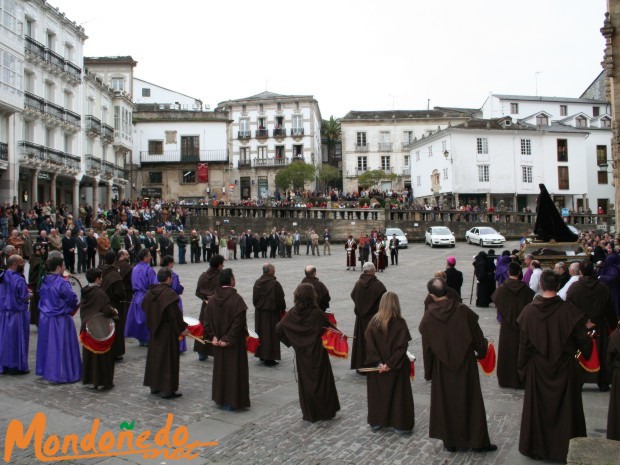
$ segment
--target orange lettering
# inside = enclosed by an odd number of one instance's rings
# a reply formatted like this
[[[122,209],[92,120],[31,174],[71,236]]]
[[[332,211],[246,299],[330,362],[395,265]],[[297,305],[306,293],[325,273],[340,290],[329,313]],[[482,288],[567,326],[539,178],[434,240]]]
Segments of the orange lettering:
[[[5,438],[5,448],[4,461],[8,463],[11,459],[13,448],[16,446],[21,449],[25,449],[31,442],[34,436],[34,447],[36,458],[40,461],[47,461],[41,450],[43,437],[46,425],[46,417],[42,412],[37,412],[32,420],[24,436],[24,427],[21,421],[17,419],[13,419],[8,426]]]

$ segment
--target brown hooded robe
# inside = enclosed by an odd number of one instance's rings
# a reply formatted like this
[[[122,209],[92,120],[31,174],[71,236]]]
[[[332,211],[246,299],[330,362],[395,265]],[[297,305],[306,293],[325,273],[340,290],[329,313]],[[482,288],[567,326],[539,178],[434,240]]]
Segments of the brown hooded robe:
[[[411,431],[415,424],[414,406],[410,377],[410,363],[407,353],[408,342],[412,339],[404,318],[390,320],[385,335],[382,330],[371,322],[368,327],[365,334],[367,355],[366,363],[373,366],[383,363],[390,367],[390,371],[382,373],[372,372],[367,374],[368,422],[370,426],[392,427],[398,430]]]
[[[212,384],[212,400],[221,406],[227,406],[233,409],[250,407],[248,360],[246,350],[247,322],[246,318],[247,306],[242,298],[233,287],[226,286],[218,288],[207,304],[205,322],[205,339],[211,340],[214,336],[230,345],[226,347],[213,346],[214,362]]]
[[[281,360],[280,342],[275,331],[276,324],[280,321],[280,312],[286,309],[284,294],[281,284],[277,281],[276,277],[268,274],[263,274],[255,283],[253,289],[253,304],[255,308],[255,330],[259,337],[260,341],[259,347],[254,356],[263,360]]]
[[[419,328],[422,338],[425,378],[432,381],[429,432],[429,437],[443,440],[445,446],[461,448],[483,448],[490,445],[484,404],[482,396],[476,358],[486,356],[488,344],[478,323],[478,315],[468,307],[454,300],[444,299],[430,304],[420,323]]]
[[[525,283],[517,279],[509,279],[502,283],[492,295],[492,299],[501,317],[501,322],[498,346],[497,376],[499,386],[508,388],[523,389],[524,385],[518,374],[517,362],[519,347],[519,326],[516,320],[525,306],[532,302],[535,292]]]
[[[146,315],[146,324],[150,334],[150,340],[148,346],[144,382],[144,386],[150,386],[152,392],[160,392],[165,395],[176,392],[179,386],[179,372],[180,362],[179,337],[188,325],[183,320],[182,312],[179,307],[179,296],[171,287],[164,283],[160,283],[151,287],[145,295],[142,305]]]
[[[118,311],[118,317],[115,321],[116,325],[116,334],[112,349],[115,357],[122,357],[125,352],[125,345],[124,332],[127,310],[125,291],[120,273],[115,265],[102,265],[101,268],[103,274],[102,278],[101,287],[106,294],[110,301],[110,305]]]
[[[566,461],[570,438],[587,436],[581,393],[581,385],[577,375],[578,363],[574,357],[578,349],[582,351],[586,358],[590,357],[592,345],[585,327],[585,317],[579,309],[569,302],[565,302],[558,296],[547,298],[538,295],[532,303],[526,306],[517,320],[521,330],[518,360],[518,369],[525,381],[525,391],[520,433],[519,450],[523,455],[536,456],[543,459]]]
[[[355,285],[351,293],[351,297],[354,303],[354,311],[356,316],[354,330],[354,336],[351,354],[351,369],[356,369],[366,367],[365,361],[367,352],[365,335],[367,327],[371,319],[378,311],[379,303],[382,296],[387,290],[384,285],[375,275],[363,273]]]
[[[327,288],[324,283],[320,281],[317,277],[305,277],[300,284],[308,283],[312,285],[317,295],[317,304],[324,313],[329,307],[329,302],[331,301],[331,297]]]
[[[620,328],[616,328],[616,330],[610,335],[607,356],[607,366],[611,379],[612,379],[608,412],[607,433],[607,439],[611,439],[620,441]]]
[[[220,282],[219,278],[220,270],[218,269],[209,268],[206,272],[203,272],[199,278],[195,294],[202,302],[199,318],[200,322],[205,326],[206,310],[206,303],[215,293],[215,292],[220,286]],[[201,353],[204,355],[211,356],[213,355],[213,346],[209,344],[203,344],[195,340],[193,351]]]
[[[298,376],[298,385],[300,404],[304,420],[312,422],[332,419],[340,407],[331,365],[327,352],[323,347],[321,337],[328,323],[323,312],[318,307],[304,308],[296,306],[291,309],[276,327],[277,334],[282,342],[288,347],[293,347],[295,351],[295,360]]]
[[[113,348],[102,354],[97,354],[89,350],[83,346],[82,351],[83,375],[82,380],[84,385],[91,384],[96,387],[100,386],[110,388],[113,386],[114,371],[114,353]],[[81,327],[80,332],[84,331],[87,323],[91,318],[100,313],[111,318],[117,316],[110,305],[110,301],[102,288],[96,285],[90,285],[82,288],[80,307],[80,311]],[[117,327],[114,337],[118,337],[119,333]],[[122,339],[122,332],[120,336]]]

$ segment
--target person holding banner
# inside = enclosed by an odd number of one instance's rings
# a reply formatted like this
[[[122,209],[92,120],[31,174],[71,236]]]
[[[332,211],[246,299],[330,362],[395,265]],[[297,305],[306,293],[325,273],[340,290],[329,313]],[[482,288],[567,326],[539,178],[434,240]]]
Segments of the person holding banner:
[[[593,346],[586,329],[587,318],[579,308],[569,302],[565,302],[556,294],[560,278],[551,270],[544,270],[540,277],[540,284],[543,294],[524,308],[517,320],[521,331],[518,359],[518,369],[525,382],[525,387],[519,443],[520,453],[534,459],[555,460],[565,462],[567,458],[569,441],[573,437],[586,437],[586,427],[576,355],[578,349],[589,360]]]
[[[312,422],[333,419],[340,406],[330,361],[327,352],[323,346],[321,337],[328,323],[324,313],[318,306],[316,293],[311,283],[301,283],[294,292],[294,306],[276,326],[276,331],[279,338],[287,347],[293,347],[295,351],[295,359],[298,377],[298,386],[301,410],[304,420]]]
[[[412,432],[414,425],[414,405],[410,379],[411,364],[407,353],[408,343],[412,339],[405,321],[402,317],[399,300],[397,294],[388,291],[382,296],[377,314],[372,318],[365,333],[366,347],[366,363],[371,366],[378,367],[379,371],[369,372],[367,376],[368,416],[368,422],[372,430],[376,431],[384,427],[391,427],[399,434],[407,434]]]
[[[80,308],[80,317],[81,321],[80,338],[83,346],[82,350],[83,370],[82,381],[84,385],[92,384],[95,390],[100,387],[104,390],[109,390],[113,388],[115,353],[112,349],[113,342],[116,337],[123,337],[114,334],[106,341],[93,340],[89,337],[87,324],[96,316],[102,315],[108,318],[118,319],[118,312],[110,304],[110,300],[101,286],[103,273],[99,268],[89,268],[86,272],[87,286],[82,289]]]
[[[429,306],[422,319],[419,328],[422,338],[425,380],[432,381],[429,432],[429,437],[443,440],[444,448],[451,452],[455,452],[459,449],[472,449],[476,452],[496,451],[498,447],[490,442],[476,359],[485,357],[488,347],[488,341],[484,337],[478,322],[479,316],[467,306],[453,299],[447,299],[447,282],[442,278],[432,278],[426,286],[433,301]]]

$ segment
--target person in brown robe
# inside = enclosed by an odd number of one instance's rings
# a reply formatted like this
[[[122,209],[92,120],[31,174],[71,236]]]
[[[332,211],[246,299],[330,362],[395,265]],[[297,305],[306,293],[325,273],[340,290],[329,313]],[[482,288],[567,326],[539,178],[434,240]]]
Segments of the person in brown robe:
[[[331,297],[327,288],[324,283],[319,280],[316,276],[316,267],[312,266],[307,266],[305,269],[305,278],[301,282],[301,284],[307,283],[312,285],[317,295],[317,304],[324,313],[329,307],[329,302],[331,301]]]
[[[373,430],[378,430],[384,427],[391,427],[399,434],[411,433],[413,429],[415,416],[413,398],[410,379],[410,361],[407,355],[408,344],[411,338],[406,322],[401,316],[400,304],[397,294],[390,292],[385,292],[381,299],[378,312],[370,322],[365,334],[366,346],[366,363],[379,368],[379,372],[372,372],[367,374],[368,422]]]
[[[126,314],[133,296],[132,277],[133,266],[129,263],[130,257],[129,253],[124,249],[120,249],[117,255],[117,260],[116,264],[123,282],[125,293],[125,304],[126,308],[124,310]]]
[[[577,376],[578,363],[575,356],[578,349],[589,359],[593,347],[585,326],[586,317],[575,305],[563,301],[557,294],[559,278],[552,270],[544,270],[540,277],[540,283],[543,293],[523,309],[517,321],[520,328],[520,341],[518,359],[519,373],[525,381],[525,387],[519,443],[519,451],[524,455],[537,459],[566,461],[570,438],[587,436],[581,392],[581,384]]]
[[[497,377],[499,386],[508,388],[523,389],[524,385],[518,374],[517,362],[519,347],[519,327],[517,320],[524,307],[533,301],[535,293],[529,286],[519,279],[521,268],[517,262],[510,262],[508,266],[508,279],[501,284],[492,295],[492,299],[501,317],[500,322],[500,332],[498,346]]]
[[[212,399],[217,405],[226,410],[233,410],[250,407],[248,359],[246,349],[247,323],[246,317],[247,306],[235,288],[235,280],[232,270],[228,268],[221,271],[219,275],[220,286],[209,300],[206,309],[205,339],[212,341],[214,354],[214,363],[212,383]]]
[[[110,304],[110,300],[101,286],[102,280],[102,270],[95,268],[91,268],[86,271],[86,277],[88,285],[82,289],[80,305],[81,333],[86,330],[86,326],[89,320],[100,313],[109,318],[117,319],[117,312]],[[83,385],[92,384],[96,390],[99,386],[104,390],[108,390],[114,387],[113,381],[114,375],[114,352],[111,348],[103,353],[97,353],[90,350],[87,346],[83,345],[82,350],[82,361],[83,365],[82,376]],[[116,329],[114,337],[118,337],[118,329]]]
[[[478,315],[467,306],[446,297],[447,285],[443,278],[433,278],[428,283],[427,288],[434,301],[424,315],[419,326],[422,340],[425,379],[431,382],[431,400],[429,430],[429,437],[443,440],[443,445],[448,451],[453,452],[460,448],[472,448],[477,452],[495,451],[498,447],[490,442],[487,425],[485,408],[481,390],[476,358],[482,358],[486,355],[488,344],[478,323]]]
[[[462,301],[461,295],[454,289],[448,286],[446,295],[448,299],[455,300],[461,303]],[[426,312],[430,304],[434,302],[433,297],[429,293],[424,301],[424,311]],[[434,273],[434,277],[439,277],[447,280],[445,271],[437,271]]]
[[[183,320],[182,313],[179,307],[179,295],[171,288],[172,280],[172,271],[168,268],[161,268],[157,274],[158,284],[151,287],[145,295],[142,305],[146,315],[146,325],[149,331],[150,337],[147,354],[144,381],[144,386],[149,386],[152,394],[160,394],[163,399],[172,399],[181,397],[181,393],[177,392],[179,387],[179,373],[180,361],[179,338],[188,334],[187,325]]]
[[[350,234],[344,246],[347,254],[346,257],[347,272],[352,266],[355,272],[356,262],[356,255],[357,243],[354,239],[352,235]]]
[[[201,274],[198,281],[195,294],[202,302],[199,318],[200,322],[205,326],[206,311],[206,307],[209,299],[214,295],[216,290],[220,287],[219,274],[223,267],[224,257],[218,254],[212,256],[209,262],[209,269]],[[193,351],[198,353],[199,360],[204,361],[208,359],[209,355],[213,356],[213,346],[208,344],[203,344],[195,340]]]
[[[378,310],[381,297],[387,291],[384,285],[375,275],[376,270],[372,262],[365,262],[362,267],[362,274],[356,283],[351,293],[351,297],[354,303],[354,311],[356,316],[354,330],[354,336],[351,354],[351,369],[357,369],[368,366],[365,363],[367,352],[365,334],[369,323]]]
[[[566,294],[566,301],[571,303],[580,309],[587,319],[586,324],[586,329],[596,331],[595,341],[597,345],[600,363],[600,370],[596,373],[590,373],[580,368],[580,375],[582,383],[596,383],[600,391],[604,392],[609,391],[609,385],[610,381],[607,373],[605,355],[607,351],[609,330],[617,326],[617,318],[615,313],[609,288],[604,284],[594,277],[594,264],[589,260],[582,260],[579,265],[580,278],[571,285]]]
[[[339,401],[329,357],[322,343],[321,337],[329,323],[318,305],[316,291],[310,283],[302,283],[296,289],[294,295],[294,306],[276,326],[276,331],[280,340],[288,347],[293,347],[295,351],[295,364],[297,369],[300,404],[304,420],[312,422],[332,419],[340,409]]]
[[[606,360],[608,372],[611,378],[611,387],[608,412],[607,433],[607,439],[620,441],[620,323],[609,337],[608,351],[606,355]]]
[[[39,292],[42,280],[46,273],[44,260],[42,255],[43,251],[43,246],[37,243],[34,247],[34,253],[29,263],[30,265],[28,279],[29,288],[32,290],[32,297],[29,304],[30,318],[30,323],[38,326],[39,316],[39,310],[38,306],[39,300]]]
[[[277,360],[281,360],[280,342],[275,331],[276,325],[279,321],[282,313],[286,310],[285,295],[282,287],[275,277],[275,267],[271,264],[267,263],[262,268],[263,272],[262,276],[255,282],[253,289],[253,304],[255,308],[255,330],[259,337],[260,344],[255,354],[266,366],[273,366],[278,364]]]
[[[112,348],[114,355],[116,361],[122,360],[125,353],[125,343],[124,332],[127,309],[125,291],[122,278],[115,263],[116,259],[114,252],[110,250],[105,255],[104,260],[104,264],[100,266],[102,273],[102,278],[101,287],[106,294],[110,301],[110,305],[118,311],[118,317],[116,321],[116,334]]]

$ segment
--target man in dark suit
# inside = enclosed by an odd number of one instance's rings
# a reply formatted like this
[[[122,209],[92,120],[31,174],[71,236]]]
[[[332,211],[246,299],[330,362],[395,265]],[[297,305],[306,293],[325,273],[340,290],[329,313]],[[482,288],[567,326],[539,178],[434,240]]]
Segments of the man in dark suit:
[[[451,256],[447,258],[447,263],[445,272],[446,276],[446,280],[448,287],[454,289],[461,296],[461,289],[463,282],[463,274],[455,268],[456,262],[455,257]]]
[[[76,238],[75,239],[75,245],[77,249],[78,260],[77,267],[77,272],[82,273],[86,271],[87,267],[87,262],[86,264],[88,246],[83,230],[79,230]],[[63,248],[64,250],[64,243]]]
[[[72,275],[75,271],[75,238],[73,238],[69,229],[67,229],[64,236],[61,241],[62,247],[62,251],[64,260],[65,268],[69,270]]]
[[[396,234],[393,234],[393,235],[389,242],[390,255],[391,261],[391,265],[398,265],[398,257],[399,239],[397,239]]]
[[[86,269],[95,267],[95,258],[97,254],[97,239],[94,234],[94,229],[90,228],[86,237],[87,250],[87,254]]]
[[[157,242],[155,238],[151,234],[151,232],[147,231],[146,234],[145,243],[145,247],[149,249],[152,258],[151,263],[150,263],[152,267],[157,266]]]

